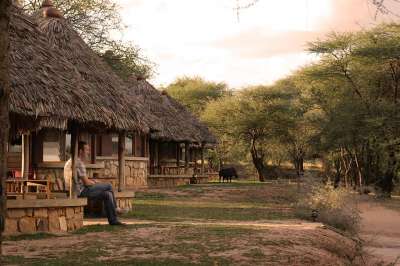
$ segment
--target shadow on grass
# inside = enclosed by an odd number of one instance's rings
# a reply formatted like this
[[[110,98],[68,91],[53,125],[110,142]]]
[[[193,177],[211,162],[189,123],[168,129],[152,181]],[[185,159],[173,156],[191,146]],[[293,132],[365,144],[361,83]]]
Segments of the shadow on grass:
[[[5,236],[2,241],[14,241],[31,240],[35,240],[55,238],[59,238],[68,236],[73,235],[83,235],[88,233],[105,232],[116,232],[128,229],[135,229],[148,227],[152,225],[140,224],[135,225],[118,226],[102,225],[91,225],[85,226],[73,232],[69,233],[60,234],[42,233],[28,234],[24,234],[12,236]]]
[[[72,234],[77,235],[81,235],[89,233],[109,232],[118,232],[124,230],[131,229],[135,229],[149,227],[152,225],[144,224],[140,224],[128,225],[120,226],[102,225],[98,224],[96,225],[88,225],[81,228],[73,232],[72,233]]]

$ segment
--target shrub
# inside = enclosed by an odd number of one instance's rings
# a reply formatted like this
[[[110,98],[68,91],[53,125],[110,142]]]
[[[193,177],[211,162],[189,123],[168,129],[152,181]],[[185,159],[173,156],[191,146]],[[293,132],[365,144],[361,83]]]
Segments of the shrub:
[[[332,184],[328,184],[324,185],[316,185],[310,186],[299,201],[296,208],[296,213],[299,218],[318,221],[343,231],[355,234],[358,232],[360,223],[360,216],[355,197],[354,195],[344,188],[334,188]]]

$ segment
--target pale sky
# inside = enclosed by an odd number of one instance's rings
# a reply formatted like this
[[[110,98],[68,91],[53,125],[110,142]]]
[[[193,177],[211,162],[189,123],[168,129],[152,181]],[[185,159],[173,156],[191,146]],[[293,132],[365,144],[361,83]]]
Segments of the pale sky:
[[[236,0],[118,0],[124,22],[128,26],[123,35],[124,40],[133,42],[142,48],[144,54],[157,64],[157,73],[151,82],[156,86],[167,85],[178,77],[185,75],[191,76],[197,75],[211,81],[223,81],[233,88],[259,84],[269,84],[314,59],[304,51],[307,42],[323,36],[330,31],[349,31],[369,27],[374,24],[374,9],[369,0],[260,0],[256,6],[241,12],[239,22],[234,9]],[[393,10],[400,10],[400,3]],[[240,0],[244,3],[248,0]]]

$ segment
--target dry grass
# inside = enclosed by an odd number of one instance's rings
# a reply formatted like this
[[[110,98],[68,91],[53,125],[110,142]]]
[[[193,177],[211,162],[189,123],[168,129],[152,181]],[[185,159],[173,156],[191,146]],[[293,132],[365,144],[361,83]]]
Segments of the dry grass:
[[[319,222],[329,225],[344,232],[347,232],[356,236],[359,231],[361,218],[357,205],[357,197],[349,191],[343,188],[335,188],[330,184],[322,185],[314,185],[316,184],[309,185],[305,184],[305,193],[299,200],[296,209],[297,216],[304,219],[314,219]]]

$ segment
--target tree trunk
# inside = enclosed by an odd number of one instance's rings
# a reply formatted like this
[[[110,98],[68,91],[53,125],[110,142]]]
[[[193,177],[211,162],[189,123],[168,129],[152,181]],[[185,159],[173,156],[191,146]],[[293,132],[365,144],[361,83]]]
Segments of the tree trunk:
[[[383,194],[382,196],[387,197],[391,197],[391,194],[394,188],[394,185],[393,180],[394,182],[396,168],[397,162],[395,154],[394,147],[390,146],[388,153],[389,153],[388,163],[387,168],[384,174],[383,179],[381,182],[381,187]]]
[[[255,168],[256,168],[260,182],[265,182],[266,176],[265,178],[266,167],[264,163],[264,158],[263,156],[259,156],[255,145],[255,139],[252,139],[251,150],[252,160]]]
[[[340,184],[341,178],[341,162],[339,158],[335,159],[334,158],[335,175],[334,184],[334,188],[338,188]]]
[[[346,156],[344,148],[341,148],[341,159],[344,170],[344,171],[345,187],[348,188],[349,188],[349,175],[351,168],[352,162],[352,158],[348,159],[346,159],[350,157],[348,156]]]
[[[358,157],[357,152],[356,150],[355,152],[355,159],[357,174],[359,187],[360,189],[361,190],[363,186],[363,180],[361,168]]]
[[[4,230],[5,222],[6,206],[5,183],[7,168],[7,146],[9,134],[9,104],[8,100],[10,92],[9,59],[8,52],[9,54],[9,8],[11,4],[11,0],[0,0],[0,182],[0,254],[0,265],[2,265],[2,233]]]

